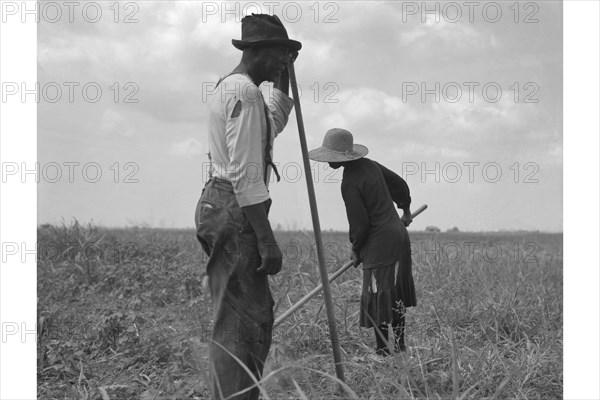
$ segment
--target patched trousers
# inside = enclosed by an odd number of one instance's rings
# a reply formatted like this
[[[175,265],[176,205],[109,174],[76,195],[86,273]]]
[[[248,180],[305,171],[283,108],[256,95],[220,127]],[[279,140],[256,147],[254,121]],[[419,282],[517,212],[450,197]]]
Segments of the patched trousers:
[[[268,282],[268,275],[256,273],[261,261],[258,250],[256,235],[236,200],[231,183],[213,177],[205,187],[196,209],[195,219],[197,236],[204,250],[208,256],[207,271],[213,309],[213,330],[209,347],[209,358],[211,373],[211,389],[215,399],[222,399],[238,393],[233,399],[258,399],[259,391],[257,387],[245,390],[254,385],[254,380],[245,369],[249,370],[256,380],[260,380],[267,355],[272,341],[273,313],[273,301]],[[270,199],[266,204],[268,211]]]

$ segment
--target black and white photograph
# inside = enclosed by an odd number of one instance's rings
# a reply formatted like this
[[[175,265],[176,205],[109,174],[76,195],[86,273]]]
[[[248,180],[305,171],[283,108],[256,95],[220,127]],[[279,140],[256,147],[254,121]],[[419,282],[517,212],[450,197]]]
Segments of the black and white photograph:
[[[581,1],[27,1],[2,1],[1,7],[1,181],[1,399],[87,400],[314,399],[597,399],[599,366],[598,215],[598,2]],[[18,37],[31,48],[27,56],[15,41]]]

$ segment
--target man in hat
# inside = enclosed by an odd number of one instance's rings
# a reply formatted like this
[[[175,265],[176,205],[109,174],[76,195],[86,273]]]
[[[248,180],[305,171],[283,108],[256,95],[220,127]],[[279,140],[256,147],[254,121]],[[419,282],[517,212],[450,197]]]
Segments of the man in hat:
[[[241,60],[231,73],[221,79],[209,101],[209,157],[211,164],[211,178],[205,187],[197,207],[195,219],[198,239],[209,257],[207,272],[213,308],[213,331],[209,351],[213,394],[216,399],[224,398],[245,390],[235,399],[257,399],[259,394],[257,386],[248,390],[260,376],[271,344],[273,319],[273,300],[269,289],[268,276],[278,273],[282,266],[282,256],[268,219],[268,213],[271,202],[268,191],[271,169],[280,179],[271,157],[273,140],[284,128],[294,103],[288,96],[289,82],[287,64],[294,61],[301,47],[300,42],[289,39],[285,28],[277,16],[254,14],[242,19],[242,40],[231,40],[234,46],[243,51]],[[265,81],[274,82],[273,94],[265,101],[258,86]],[[248,376],[247,368],[255,377]]]

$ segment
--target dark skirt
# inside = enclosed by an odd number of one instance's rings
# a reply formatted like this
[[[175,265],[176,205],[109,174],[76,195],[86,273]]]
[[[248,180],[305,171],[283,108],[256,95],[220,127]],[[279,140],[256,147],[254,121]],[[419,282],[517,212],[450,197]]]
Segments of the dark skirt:
[[[402,260],[389,265],[388,266],[363,270],[363,284],[361,301],[360,326],[368,328],[388,323],[399,323],[406,307],[412,307],[417,305],[414,283],[412,275],[412,268],[410,255]]]

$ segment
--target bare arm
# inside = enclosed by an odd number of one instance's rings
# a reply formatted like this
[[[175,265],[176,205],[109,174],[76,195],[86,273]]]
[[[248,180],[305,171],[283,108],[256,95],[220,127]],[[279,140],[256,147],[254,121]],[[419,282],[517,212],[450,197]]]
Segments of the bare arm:
[[[257,237],[258,243],[258,249],[263,262],[256,272],[273,275],[279,272],[282,267],[282,255],[273,233],[266,211],[265,202],[247,206],[241,208],[252,227]]]
[[[279,80],[276,82],[274,82],[274,87],[280,90],[284,93],[289,96],[289,74],[288,70],[286,65],[286,67],[281,74]]]

